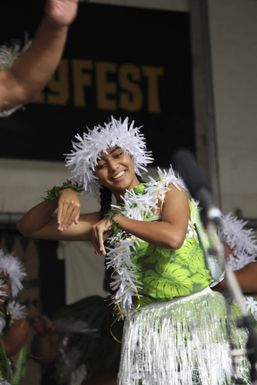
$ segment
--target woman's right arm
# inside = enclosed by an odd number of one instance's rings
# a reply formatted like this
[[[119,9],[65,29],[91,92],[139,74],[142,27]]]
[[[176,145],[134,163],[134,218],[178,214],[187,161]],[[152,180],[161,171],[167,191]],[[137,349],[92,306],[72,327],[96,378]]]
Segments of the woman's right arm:
[[[72,191],[65,191],[71,189],[66,189],[61,192],[58,200],[47,200],[40,203],[28,211],[17,223],[17,228],[24,236],[32,238],[56,240],[72,240],[76,241],[83,240],[90,240],[89,233],[93,226],[99,219],[99,213],[92,213],[79,216],[79,211],[74,207],[74,203],[69,202],[65,196],[72,193]],[[55,214],[56,209],[58,209],[58,215]]]

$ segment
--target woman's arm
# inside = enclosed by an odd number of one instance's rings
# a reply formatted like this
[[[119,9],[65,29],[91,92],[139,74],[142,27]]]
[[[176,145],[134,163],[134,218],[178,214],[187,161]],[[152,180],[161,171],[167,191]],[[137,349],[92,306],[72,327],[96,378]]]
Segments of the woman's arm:
[[[28,322],[24,319],[20,319],[22,320],[18,320],[14,321],[8,330],[4,335],[0,337],[0,340],[5,352],[8,357],[11,357],[18,353],[19,351],[26,342],[28,335],[29,330],[29,326]]]
[[[243,292],[247,294],[257,294],[257,262],[252,262],[247,265],[239,270],[235,271],[234,272],[234,273]],[[226,278],[220,282],[212,289],[220,291],[224,291],[227,289],[226,286]]]
[[[156,221],[150,222],[134,220],[121,215],[114,216],[113,219],[118,225],[122,229],[152,244],[166,248],[177,249],[181,247],[184,241],[187,230],[189,217],[189,205],[187,193],[183,190],[179,190],[174,186],[172,185],[169,192],[167,192],[161,214],[161,221]],[[92,232],[94,233],[95,242],[94,242],[97,252],[105,255],[106,253],[103,243],[104,239],[103,235],[111,229],[111,222],[109,219],[105,218],[93,226]]]
[[[178,190],[175,186],[171,185],[169,193],[167,191],[161,215],[161,221],[148,222],[133,220],[120,215],[114,217],[115,222],[124,230],[152,244],[166,248],[177,249],[181,247],[184,241],[188,225],[189,215],[189,207],[187,193],[183,190]]]
[[[30,46],[15,62],[9,70],[0,71],[0,110],[2,111],[10,109],[18,105],[30,102],[42,89],[51,78],[61,58],[65,44],[69,26],[73,21],[76,15],[78,6],[78,0],[47,0],[45,15],[38,28],[35,36]]]
[[[89,233],[92,227],[99,219],[98,213],[94,213],[82,215],[78,218],[79,214],[78,200],[76,192],[71,189],[64,189],[59,194],[59,199],[43,201],[28,211],[17,223],[17,229],[26,237],[42,239],[63,240],[89,240]],[[55,212],[58,208],[58,214],[56,217]]]

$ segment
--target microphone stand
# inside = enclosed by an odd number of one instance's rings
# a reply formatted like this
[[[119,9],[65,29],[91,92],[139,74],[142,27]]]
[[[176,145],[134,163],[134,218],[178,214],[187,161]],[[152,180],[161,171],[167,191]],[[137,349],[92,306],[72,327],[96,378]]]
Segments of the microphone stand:
[[[218,236],[217,231],[221,226],[221,213],[219,209],[215,207],[210,207],[206,213],[206,230],[209,236],[210,241],[213,248],[212,252],[214,252],[225,271],[226,284],[231,295],[241,312],[242,316],[237,322],[237,326],[240,327],[246,328],[248,332],[248,337],[246,345],[246,355],[250,364],[250,378],[252,385],[257,385],[257,334],[255,328],[254,322],[248,312],[242,291],[240,287],[233,271],[226,261],[224,250],[224,247]]]

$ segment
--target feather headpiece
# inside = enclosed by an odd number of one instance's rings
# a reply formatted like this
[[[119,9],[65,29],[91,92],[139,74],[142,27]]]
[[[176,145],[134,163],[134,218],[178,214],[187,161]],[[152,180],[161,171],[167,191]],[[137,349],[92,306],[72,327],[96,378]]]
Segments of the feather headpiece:
[[[96,126],[81,136],[78,133],[75,137],[78,141],[72,143],[73,149],[71,153],[66,155],[66,165],[71,171],[71,175],[73,180],[83,185],[85,190],[90,193],[99,197],[99,191],[100,185],[98,180],[93,173],[100,157],[101,152],[107,151],[110,148],[117,146],[131,155],[133,159],[136,174],[141,176],[141,171],[146,171],[145,167],[153,161],[151,154],[151,152],[146,150],[146,146],[145,139],[142,133],[140,133],[140,127],[134,127],[134,120],[129,124],[127,116],[122,122],[121,117],[118,121],[112,116],[110,121],[101,125]]]

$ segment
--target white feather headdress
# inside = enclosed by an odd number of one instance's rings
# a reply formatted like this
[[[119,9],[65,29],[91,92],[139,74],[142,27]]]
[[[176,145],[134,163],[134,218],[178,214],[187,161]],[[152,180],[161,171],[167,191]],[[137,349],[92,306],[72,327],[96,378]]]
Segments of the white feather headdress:
[[[121,117],[118,121],[112,116],[110,121],[101,125],[96,126],[81,136],[78,133],[75,137],[78,141],[72,143],[73,149],[71,153],[66,155],[66,165],[70,168],[72,179],[78,183],[83,184],[85,191],[99,197],[99,191],[100,185],[93,173],[100,157],[100,153],[110,148],[117,146],[126,151],[133,157],[136,175],[141,175],[141,171],[146,171],[145,167],[153,161],[151,154],[151,152],[146,150],[146,145],[144,136],[140,132],[140,127],[134,127],[134,120],[129,124],[127,116],[122,122]]]
[[[24,267],[21,261],[17,258],[10,254],[4,254],[2,250],[0,248],[0,271],[4,272],[8,276],[10,280],[12,296],[15,297],[22,288],[23,286],[21,281],[23,280],[26,275]]]

